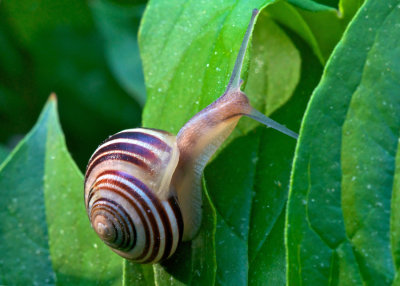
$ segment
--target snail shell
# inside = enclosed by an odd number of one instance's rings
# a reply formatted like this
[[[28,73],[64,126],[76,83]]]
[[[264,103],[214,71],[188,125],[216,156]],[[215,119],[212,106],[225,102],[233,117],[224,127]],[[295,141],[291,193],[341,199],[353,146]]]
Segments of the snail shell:
[[[96,150],[89,161],[86,173],[85,190],[85,202],[90,220],[93,228],[101,239],[115,252],[128,259],[143,263],[153,263],[171,256],[175,251],[182,237],[183,231],[183,219],[174,192],[170,188],[171,177],[178,163],[179,153],[176,141],[176,137],[164,131],[138,128],[122,131],[110,137],[101,145]]]

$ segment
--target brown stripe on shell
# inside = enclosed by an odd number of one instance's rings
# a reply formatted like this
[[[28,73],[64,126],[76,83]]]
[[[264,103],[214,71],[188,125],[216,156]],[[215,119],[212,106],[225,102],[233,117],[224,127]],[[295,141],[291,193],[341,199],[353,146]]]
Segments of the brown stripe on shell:
[[[119,139],[131,139],[140,141],[148,144],[160,150],[160,151],[169,152],[173,149],[161,139],[153,135],[149,134],[145,132],[146,129],[154,131],[167,135],[173,135],[168,132],[162,130],[151,128],[143,128],[142,131],[123,131],[119,133],[113,135],[106,139],[100,146],[112,140]],[[89,167],[94,159],[97,157],[98,153],[96,150],[96,153],[92,155],[90,159],[86,168],[86,172],[84,182],[85,186],[90,174],[94,167],[94,166]],[[154,169],[150,168],[150,172]],[[145,170],[149,170],[148,168]]]
[[[123,172],[117,171],[110,171],[115,172],[115,176],[121,177],[133,184],[138,188],[142,190],[148,197],[150,199],[159,215],[161,222],[163,225],[165,233],[165,245],[164,252],[162,256],[163,258],[166,252],[168,255],[171,251],[173,242],[172,238],[173,234],[172,228],[166,212],[163,206],[160,201],[146,185],[136,178],[130,175]],[[158,253],[158,248],[156,252],[155,250],[152,254],[144,263],[152,262]],[[160,236],[159,233],[156,237],[160,245]],[[123,184],[120,181],[119,183]],[[145,204],[145,201],[142,202]]]
[[[131,139],[140,141],[148,144],[160,150],[167,151],[167,152],[171,150],[171,147],[162,140],[153,135],[145,133],[146,132],[136,131],[130,131],[124,132],[125,131],[113,135],[103,142],[103,144],[112,140],[119,139]]]
[[[116,152],[114,153],[109,154],[99,157],[97,157],[90,166],[87,170],[86,173],[85,177],[88,178],[95,167],[101,163],[108,160],[118,160],[127,162],[135,165],[150,173],[153,173],[153,169],[143,161],[140,159],[136,157],[125,154],[121,154],[121,153]]]
[[[166,246],[163,254],[161,258],[161,260],[163,260],[169,257],[172,253],[170,253],[174,250],[172,249],[173,243],[173,228],[172,224],[176,222],[172,221],[170,221],[167,212],[164,208],[160,202],[159,202],[164,213],[160,214],[165,229],[168,229],[168,232],[166,232]],[[183,223],[179,207],[177,211],[176,209],[176,205],[173,203],[177,201],[174,197],[170,197],[172,198],[168,199],[168,203],[172,209],[174,218],[175,218],[178,225],[179,234],[178,239],[178,246],[180,242],[182,234],[183,227]],[[182,226],[182,231],[180,228],[180,223]],[[168,246],[167,248],[167,244],[168,242]]]
[[[158,212],[159,212],[159,216],[164,228],[165,234],[165,245],[163,253],[161,257],[161,260],[169,256],[167,255],[171,252],[173,243],[173,230],[168,215],[163,206],[158,198],[156,198],[155,202],[154,202]]]
[[[179,237],[178,244],[181,242],[183,233],[183,227],[184,227],[183,223],[183,219],[177,199],[174,197],[172,197],[168,199],[168,204],[169,202],[170,206],[174,213],[178,226],[179,233]]]
[[[145,212],[150,222],[150,226],[153,234],[154,242],[153,248],[150,250],[151,254],[143,263],[147,263],[153,261],[157,255],[161,244],[159,230],[157,226],[157,222],[151,209],[147,204],[145,200],[137,193],[122,182],[111,179],[107,179],[110,184],[113,184],[123,189],[133,196],[140,204],[145,210]],[[110,171],[104,173],[115,175],[113,176],[121,177],[125,179],[139,188],[145,193],[154,204],[154,196],[148,188],[141,182],[137,179],[123,172],[119,171],[114,171],[110,170]],[[147,256],[147,252],[146,252],[134,259],[140,260]],[[156,210],[158,211],[156,204],[155,206]]]
[[[114,151],[118,152],[119,151],[129,152],[130,153],[139,155],[152,163],[158,164],[160,160],[156,154],[150,150],[137,144],[125,142],[120,142],[116,143],[113,143],[100,148],[95,152],[92,156],[93,159],[89,162],[89,166],[93,160],[94,160],[100,155],[106,152]]]

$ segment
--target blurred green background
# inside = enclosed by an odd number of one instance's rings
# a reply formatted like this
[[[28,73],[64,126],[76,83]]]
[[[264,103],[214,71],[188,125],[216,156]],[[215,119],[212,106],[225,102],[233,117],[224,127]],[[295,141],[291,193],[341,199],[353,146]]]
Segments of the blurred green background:
[[[65,0],[54,1],[50,0],[6,0],[0,2],[0,147],[12,149],[34,124],[44,104],[51,92],[55,92],[58,96],[60,119],[65,135],[68,148],[82,171],[93,151],[107,136],[126,128],[133,128],[140,125],[142,108],[145,98],[145,89],[137,42],[137,32],[146,1],[96,0],[91,1]]]

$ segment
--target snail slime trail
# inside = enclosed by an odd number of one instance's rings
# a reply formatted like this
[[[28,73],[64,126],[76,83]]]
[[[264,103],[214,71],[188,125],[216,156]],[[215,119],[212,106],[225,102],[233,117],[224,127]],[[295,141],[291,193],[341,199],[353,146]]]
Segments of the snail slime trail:
[[[240,75],[246,50],[258,11],[254,9],[246,32],[228,85],[223,95],[193,117],[182,127],[177,136],[161,130],[142,128],[124,130],[110,137],[99,146],[91,157],[87,167],[84,186],[86,210],[93,228],[98,235],[114,252],[127,259],[141,263],[154,263],[170,257],[176,250],[180,242],[194,239],[200,227],[202,215],[201,178],[205,166],[212,155],[233,130],[241,117],[247,116],[292,137],[297,139],[297,134],[262,114],[251,106],[247,97],[240,89],[241,82]]]

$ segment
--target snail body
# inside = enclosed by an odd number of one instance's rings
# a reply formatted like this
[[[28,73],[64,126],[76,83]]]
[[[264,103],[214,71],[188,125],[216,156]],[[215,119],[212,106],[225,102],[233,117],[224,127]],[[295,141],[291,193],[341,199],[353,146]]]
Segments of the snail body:
[[[240,74],[244,56],[258,10],[254,10],[253,14],[240,49],[230,81],[224,94],[214,102],[198,113],[184,125],[176,136],[161,130],[141,128],[124,130],[110,137],[96,149],[89,161],[85,177],[85,204],[92,227],[103,241],[115,252],[127,259],[141,263],[154,263],[169,257],[174,253],[181,240],[185,241],[193,239],[200,228],[202,215],[201,178],[206,163],[235,127],[241,116],[245,115],[295,138],[298,135],[252,108],[247,97],[240,89]]]

